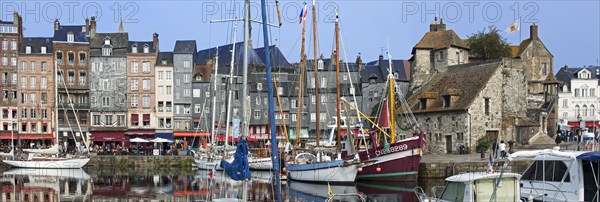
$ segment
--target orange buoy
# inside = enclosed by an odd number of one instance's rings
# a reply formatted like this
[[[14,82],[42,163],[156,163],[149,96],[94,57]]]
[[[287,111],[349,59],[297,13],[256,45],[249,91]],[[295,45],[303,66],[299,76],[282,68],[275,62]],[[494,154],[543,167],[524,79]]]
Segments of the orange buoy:
[[[381,168],[379,167],[377,167],[376,170],[378,173],[381,172]]]
[[[358,172],[362,172],[364,170],[362,168],[358,168]]]

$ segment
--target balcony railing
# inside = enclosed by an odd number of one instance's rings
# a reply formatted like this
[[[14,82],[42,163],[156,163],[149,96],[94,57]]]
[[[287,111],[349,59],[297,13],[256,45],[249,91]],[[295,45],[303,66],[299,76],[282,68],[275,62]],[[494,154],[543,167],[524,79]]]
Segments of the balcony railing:
[[[72,109],[71,107],[72,105],[74,109],[81,109],[83,110],[91,108],[89,103],[76,103],[72,104],[64,103],[59,103],[58,105],[58,109],[61,110],[68,110]]]

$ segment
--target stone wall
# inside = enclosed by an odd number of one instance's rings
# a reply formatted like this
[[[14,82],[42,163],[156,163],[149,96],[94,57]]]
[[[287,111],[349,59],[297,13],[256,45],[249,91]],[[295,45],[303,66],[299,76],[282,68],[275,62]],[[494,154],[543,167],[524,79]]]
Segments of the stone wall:
[[[461,173],[470,172],[481,172],[485,171],[488,164],[488,161],[482,161],[478,162],[453,162],[431,163],[421,163],[419,169],[419,179],[444,178],[457,174]],[[528,168],[532,161],[525,160],[523,161],[516,161],[508,163],[508,172],[522,173]],[[501,166],[502,162],[497,165]]]
[[[193,156],[93,156],[90,160],[86,167],[105,168],[111,168],[134,169],[165,169],[174,168],[178,169],[191,168],[193,161]]]

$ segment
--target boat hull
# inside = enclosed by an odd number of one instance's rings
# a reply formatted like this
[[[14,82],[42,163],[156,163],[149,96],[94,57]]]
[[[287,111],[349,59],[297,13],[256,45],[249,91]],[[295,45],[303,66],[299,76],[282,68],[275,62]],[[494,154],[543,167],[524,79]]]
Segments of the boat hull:
[[[287,165],[287,175],[288,179],[299,181],[312,182],[319,182],[342,183],[352,183],[356,180],[358,165],[356,164],[345,165],[343,162],[339,163],[341,161],[334,161],[332,162],[325,162],[309,164],[297,165]]]
[[[219,170],[223,170],[220,166],[220,160],[214,161],[209,161],[205,159],[194,159],[195,165],[198,169],[203,170],[213,170],[211,169]]]
[[[272,160],[271,158],[253,158],[249,159],[249,166],[250,170],[272,170],[273,165]]]
[[[361,170],[357,176],[357,181],[416,181],[418,176],[418,171],[422,153],[423,140],[421,135],[406,139],[391,144],[388,152],[385,151],[383,145],[373,149],[369,149],[367,155],[367,151],[362,151],[358,153],[361,160],[374,160],[373,163],[363,165]]]
[[[3,162],[13,167],[22,168],[33,168],[56,169],[74,169],[81,168],[89,162],[90,158],[82,158],[80,159],[75,159],[53,160],[41,160],[23,161],[3,160]]]

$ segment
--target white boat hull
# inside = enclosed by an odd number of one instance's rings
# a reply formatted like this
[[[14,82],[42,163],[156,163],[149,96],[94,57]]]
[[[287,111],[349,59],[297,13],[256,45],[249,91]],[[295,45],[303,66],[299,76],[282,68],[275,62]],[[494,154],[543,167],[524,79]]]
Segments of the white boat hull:
[[[358,165],[354,164],[352,165],[340,166],[321,168],[316,169],[298,170],[294,170],[292,171],[288,169],[287,174],[288,178],[293,180],[311,182],[326,182],[349,183],[354,182],[357,175]]]
[[[249,166],[250,170],[272,170],[273,165],[272,160],[271,158],[253,158],[249,159]]]
[[[72,169],[81,168],[89,162],[90,158],[77,158],[79,159],[49,160],[39,160],[21,161],[7,160],[3,160],[3,162],[13,167],[22,168],[34,168],[57,169],[61,169],[65,168]]]

